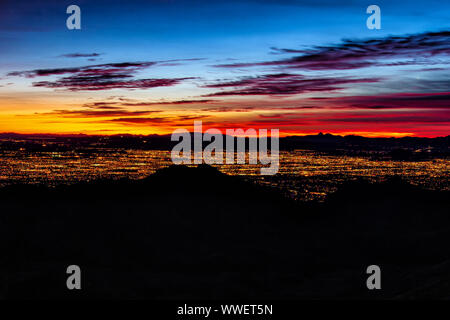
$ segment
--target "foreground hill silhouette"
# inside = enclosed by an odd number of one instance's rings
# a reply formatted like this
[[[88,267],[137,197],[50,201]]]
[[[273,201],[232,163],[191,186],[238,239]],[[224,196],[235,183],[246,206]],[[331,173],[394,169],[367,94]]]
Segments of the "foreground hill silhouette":
[[[0,293],[7,298],[129,298],[162,299],[267,298],[271,299],[426,298],[448,298],[450,294],[450,222],[448,192],[425,191],[395,179],[382,184],[372,185],[361,181],[345,185],[323,204],[301,204],[284,198],[272,190],[245,181],[239,177],[225,175],[211,167],[202,165],[196,168],[177,166],[166,168],[143,180],[107,180],[53,188],[20,185],[0,188],[2,245],[6,255],[2,264]],[[382,291],[369,291],[366,287],[366,267],[373,264],[380,265],[382,272]],[[66,267],[73,264],[80,265],[82,272],[82,291],[66,290]]]

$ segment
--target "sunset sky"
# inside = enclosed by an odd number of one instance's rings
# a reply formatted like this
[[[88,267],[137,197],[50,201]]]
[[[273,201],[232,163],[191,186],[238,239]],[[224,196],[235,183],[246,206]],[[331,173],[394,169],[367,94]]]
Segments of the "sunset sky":
[[[18,1],[2,0],[0,6],[0,132],[36,133],[135,134],[167,134],[178,128],[192,129],[194,120],[202,120],[204,128],[279,128],[282,135],[319,133],[354,134],[369,136],[445,136],[450,134],[450,2],[433,0],[421,1],[323,1],[267,0],[187,1],[171,0],[149,1],[86,1],[76,0]],[[66,7],[76,3],[81,9],[81,30],[67,30],[66,25]],[[381,30],[369,30],[366,26],[366,7],[376,3],[381,9]]]

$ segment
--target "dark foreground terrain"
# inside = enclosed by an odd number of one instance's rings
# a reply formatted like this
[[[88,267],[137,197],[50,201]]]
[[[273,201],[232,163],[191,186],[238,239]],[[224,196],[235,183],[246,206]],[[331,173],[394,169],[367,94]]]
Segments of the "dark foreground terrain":
[[[180,166],[164,169],[146,179],[138,181],[100,181],[50,189],[33,186],[11,186],[0,189],[1,274],[0,283],[0,296],[4,298],[120,298],[171,299],[257,298],[284,299],[380,299],[450,298],[450,205],[448,193],[422,190],[396,180],[376,185],[358,182],[344,186],[323,204],[301,204],[285,199],[268,189],[245,182],[239,177],[226,176],[210,167],[190,168]],[[69,291],[66,287],[66,267],[73,264],[80,265],[82,272],[82,291]],[[379,265],[382,272],[382,290],[369,291],[366,286],[366,267],[373,264]]]

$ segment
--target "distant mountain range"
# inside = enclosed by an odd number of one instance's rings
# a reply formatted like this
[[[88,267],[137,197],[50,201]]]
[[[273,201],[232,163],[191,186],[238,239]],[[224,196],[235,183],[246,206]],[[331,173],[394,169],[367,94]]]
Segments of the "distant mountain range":
[[[343,136],[319,133],[315,135],[280,137],[280,150],[308,149],[331,152],[363,152],[370,151],[389,152],[401,150],[405,152],[412,152],[424,154],[450,155],[450,136],[433,138],[419,137],[385,138],[371,138],[351,135]],[[98,135],[72,134],[34,134],[0,133],[0,148],[4,150],[22,148],[33,150],[63,150],[86,147],[105,148],[118,148],[152,150],[170,150],[179,142],[170,140],[171,135],[134,135],[126,134],[106,136]],[[211,142],[204,142],[205,146]]]

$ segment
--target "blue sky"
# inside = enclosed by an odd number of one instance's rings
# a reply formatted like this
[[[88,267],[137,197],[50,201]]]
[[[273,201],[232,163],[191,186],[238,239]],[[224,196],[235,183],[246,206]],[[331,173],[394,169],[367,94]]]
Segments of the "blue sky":
[[[367,30],[365,23],[367,16],[365,9],[373,2],[367,1],[181,1],[154,1],[8,1],[2,4],[0,25],[1,37],[8,42],[2,54],[2,69],[5,64],[15,67],[34,62],[40,67],[45,67],[44,63],[54,67],[54,57],[63,52],[104,52],[107,59],[127,61],[131,59],[169,59],[206,57],[219,59],[230,58],[265,58],[271,46],[284,47],[296,47],[334,43],[345,37],[372,37],[448,29],[450,25],[450,2],[440,1],[376,1],[382,11],[382,30]],[[82,31],[70,31],[65,28],[66,9],[69,4],[78,4],[82,11]]]
[[[38,113],[53,110],[52,104],[59,108],[76,109],[92,100],[99,101],[118,95],[141,101],[175,101],[207,98],[220,99],[220,106],[213,103],[213,107],[236,109],[237,104],[271,109],[284,108],[294,100],[307,105],[303,100],[319,93],[324,96],[374,95],[404,93],[445,93],[448,82],[448,52],[444,45],[449,36],[435,33],[450,30],[450,2],[438,1],[315,1],[273,0],[185,1],[169,0],[151,1],[2,1],[0,9],[0,114]],[[314,59],[313,53],[319,53],[330,60],[330,48],[346,49],[345,39],[359,40],[364,47],[369,39],[386,40],[393,36],[405,37],[405,41],[416,42],[418,49],[409,49],[405,53],[398,45],[392,48],[383,43],[378,54],[370,59],[384,59],[384,63],[369,63],[363,67],[343,67],[336,64],[331,67],[317,67],[277,62],[303,55],[299,50],[308,50],[308,58]],[[155,79],[173,79],[168,83],[152,82],[138,88],[129,85],[99,88],[66,86],[59,82],[64,75],[54,72],[46,77],[26,72],[39,69],[78,68],[101,65],[109,75],[116,71],[105,65],[122,62],[158,62],[152,66],[126,67],[114,78]],[[291,78],[276,78],[289,85],[310,79],[319,84],[319,88],[284,91],[279,94],[267,93],[267,99],[248,88],[262,85],[264,90],[276,80],[264,76],[289,72]],[[66,25],[66,7],[76,3],[81,9],[81,30],[67,30]],[[366,26],[366,7],[376,3],[381,9],[381,30],[369,30]],[[286,126],[288,132],[312,132],[315,124]],[[404,133],[432,135],[438,131],[400,126]],[[225,90],[237,83],[236,94],[215,95],[216,87]],[[425,49],[420,47],[420,35],[433,33],[429,40],[431,44]],[[340,80],[327,91],[322,80],[329,77]],[[197,113],[205,109],[197,105],[184,107],[187,112]],[[400,50],[399,54],[383,57],[382,50]],[[261,81],[257,84],[238,81],[258,76]],[[448,130],[448,124],[439,123],[439,135]],[[235,121],[234,114],[227,120],[221,114],[218,120],[231,122]],[[253,123],[250,116],[259,117],[260,113],[252,113],[245,119]],[[355,132],[353,124],[346,130],[342,128],[342,132]],[[174,106],[166,106],[174,112],[181,112]],[[435,38],[440,42],[434,49],[432,42]],[[270,107],[260,101],[269,99]],[[438,55],[432,54],[437,47],[440,51]],[[237,65],[237,67],[221,67],[224,65]],[[129,129],[122,123],[125,133]],[[340,131],[330,126],[332,132]],[[97,124],[101,128],[106,128],[104,124]],[[386,130],[394,130],[387,125]]]

